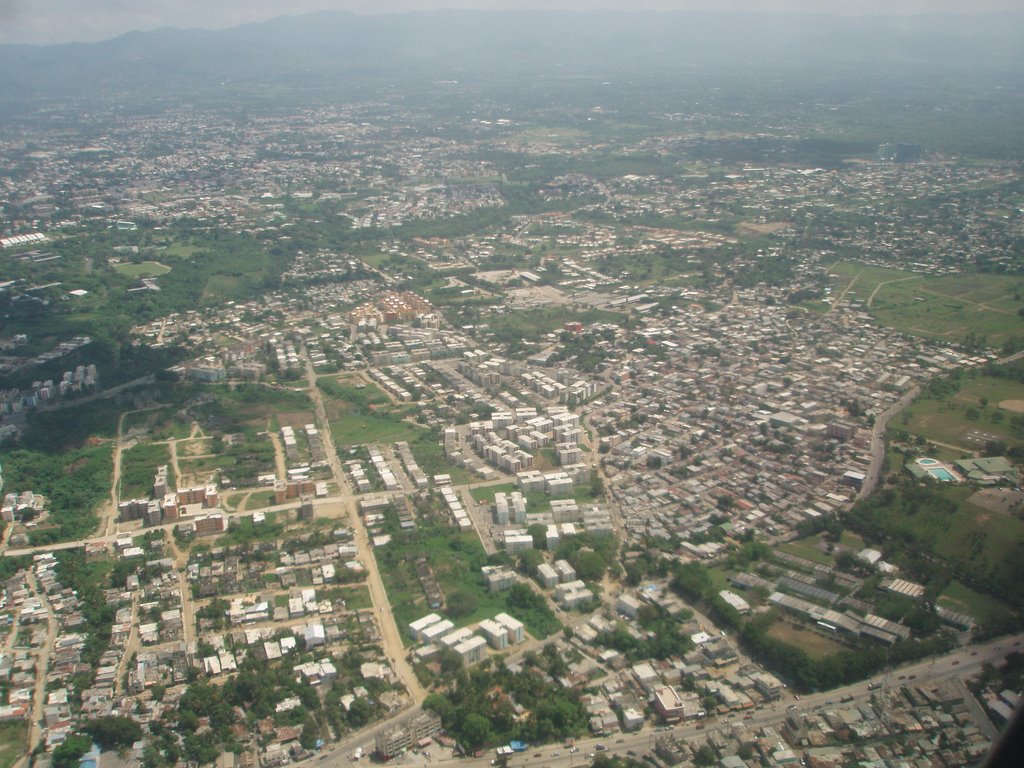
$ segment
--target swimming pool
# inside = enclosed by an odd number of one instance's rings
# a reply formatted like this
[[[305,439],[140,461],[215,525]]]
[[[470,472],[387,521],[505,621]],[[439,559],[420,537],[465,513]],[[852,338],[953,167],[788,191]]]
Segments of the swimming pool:
[[[937,467],[928,469],[928,473],[933,477],[942,482],[954,482],[956,479],[949,471],[941,467]]]
[[[939,464],[939,461],[931,458],[919,458],[917,461],[918,464],[922,466],[929,467],[934,466]]]

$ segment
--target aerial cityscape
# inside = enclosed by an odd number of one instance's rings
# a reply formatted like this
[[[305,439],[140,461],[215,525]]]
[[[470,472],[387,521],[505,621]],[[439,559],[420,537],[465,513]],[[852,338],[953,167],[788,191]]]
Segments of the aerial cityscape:
[[[1024,54],[982,24],[955,32],[991,56],[950,56],[927,46],[940,22],[856,21],[850,38],[794,67],[786,37],[729,64],[710,42],[683,53],[660,48],[681,28],[695,41],[732,16],[633,17],[461,14],[300,16],[214,32],[155,30],[82,46],[0,46],[10,73],[0,98],[0,768],[129,768],[377,765],[522,768],[983,765],[1024,696],[1024,222]],[[728,57],[776,22],[738,23]],[[873,33],[884,22],[902,46],[890,56]],[[640,47],[600,56],[614,35]],[[336,61],[321,59],[334,35],[345,36]],[[493,43],[503,22],[521,38]]]

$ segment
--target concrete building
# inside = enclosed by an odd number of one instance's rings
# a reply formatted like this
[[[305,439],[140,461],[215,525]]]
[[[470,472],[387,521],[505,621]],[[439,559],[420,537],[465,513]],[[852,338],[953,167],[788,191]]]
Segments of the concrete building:
[[[442,725],[439,715],[427,710],[407,720],[387,727],[378,732],[375,738],[375,748],[378,755],[385,760],[395,757],[421,740],[436,735],[441,729]]]
[[[553,589],[559,584],[559,576],[557,571],[550,565],[546,563],[541,563],[537,569],[537,580],[545,589]]]
[[[422,640],[422,632],[428,627],[441,621],[441,616],[435,613],[431,613],[412,622],[408,626],[408,630],[412,638],[417,641]]]
[[[523,642],[525,638],[524,627],[523,623],[511,616],[505,613],[500,613],[495,616],[495,621],[507,629],[509,645]]]
[[[479,623],[479,630],[485,637],[489,645],[496,650],[501,650],[509,646],[508,629],[496,621],[489,619],[485,619]]]
[[[455,645],[453,649],[462,659],[463,663],[468,666],[479,662],[484,658],[487,642],[483,637],[473,635],[473,636]]]

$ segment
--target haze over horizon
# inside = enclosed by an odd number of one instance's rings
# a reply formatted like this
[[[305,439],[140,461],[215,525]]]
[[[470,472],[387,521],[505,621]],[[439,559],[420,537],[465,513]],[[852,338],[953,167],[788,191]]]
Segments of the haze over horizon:
[[[517,10],[622,11],[698,11],[899,16],[922,14],[976,15],[986,13],[1020,11],[1020,3],[1013,0],[976,0],[966,6],[958,0],[852,0],[817,2],[806,0],[531,0],[524,2],[513,0],[294,0],[285,7],[270,0],[222,0],[213,4],[205,0],[151,0],[143,4],[120,0],[0,0],[0,44],[24,44],[47,45],[74,42],[97,42],[135,31],[147,31],[163,27],[221,29],[287,15],[299,15],[318,11],[335,10],[370,15],[440,10],[472,10],[495,11]]]

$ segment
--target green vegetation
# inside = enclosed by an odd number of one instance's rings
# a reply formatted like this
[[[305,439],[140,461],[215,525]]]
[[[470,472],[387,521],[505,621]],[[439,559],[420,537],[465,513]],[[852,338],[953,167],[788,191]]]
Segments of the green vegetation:
[[[170,456],[166,444],[139,443],[126,451],[122,451],[119,496],[121,500],[151,496],[153,480],[157,466],[169,464]]]
[[[142,730],[140,725],[135,721],[129,718],[117,716],[107,716],[87,721],[82,729],[91,736],[94,742],[104,750],[120,750],[129,748],[134,743],[142,738]]]
[[[274,541],[280,540],[284,536],[285,525],[278,521],[278,515],[274,512],[267,512],[265,521],[258,524],[253,522],[252,517],[247,515],[232,517],[230,527],[226,533],[216,539],[217,546],[231,546],[252,544],[257,542]]]
[[[961,446],[965,450],[978,450],[985,447],[985,441],[967,439],[971,432],[981,432],[1003,441],[1010,447],[1024,442],[1024,417],[1018,411],[1024,404],[1024,382],[1004,377],[980,375],[966,375],[958,372],[952,376],[934,379],[930,382],[917,400],[901,414],[891,431],[898,437],[903,433],[909,433],[925,440]]]
[[[541,340],[544,335],[561,330],[566,323],[577,322],[587,325],[598,322],[613,323],[619,326],[624,320],[623,314],[601,310],[577,310],[570,307],[542,308],[515,311],[508,314],[491,316],[487,320],[488,329],[498,343],[519,345],[523,342],[536,342]]]
[[[27,741],[27,724],[17,722],[8,722],[0,724],[0,768],[11,768],[24,754]]]
[[[988,274],[965,274],[940,277],[841,260],[830,267],[836,297],[847,290],[846,299],[870,303],[869,310],[882,322],[898,330],[917,335],[970,344],[987,344],[998,347],[1012,340],[1024,331],[1018,312],[1021,306],[1019,297],[1024,285],[1024,279],[1017,276]]]
[[[30,538],[33,545],[80,539],[92,533],[98,521],[95,512],[98,505],[108,497],[112,470],[112,449],[108,443],[68,451],[55,455],[25,450],[15,450],[2,455],[5,489],[31,490],[48,498],[49,516],[45,523],[32,531]]]
[[[927,640],[914,640],[902,641],[886,649],[876,646],[869,646],[851,650],[842,650],[815,659],[806,648],[779,639],[772,631],[778,616],[772,611],[747,620],[741,631],[740,639],[751,657],[767,666],[782,678],[802,690],[825,690],[864,679],[888,666],[896,665],[934,654],[945,653],[958,645],[955,633],[944,631]],[[818,651],[822,648],[811,648]]]
[[[77,768],[80,758],[88,752],[92,744],[91,738],[80,734],[71,734],[58,746],[54,749],[51,765],[55,768]]]
[[[322,377],[316,383],[325,395],[325,405],[334,441],[339,449],[348,446],[383,442],[414,441],[423,433],[421,428],[405,420],[403,410],[389,405],[388,397],[375,385],[366,385],[364,389],[332,378]]]
[[[86,623],[86,639],[82,654],[82,661],[94,667],[109,646],[112,626],[116,615],[117,604],[108,604],[104,596],[104,590],[113,587],[123,590],[124,582],[114,583],[112,577],[114,573],[110,560],[87,561],[83,549],[61,550],[55,554],[57,565],[55,571],[57,578],[65,587],[75,590],[79,598]]]
[[[528,654],[528,668],[514,674],[502,666],[489,670],[489,662],[484,662],[468,671],[456,667],[449,671],[457,676],[446,692],[429,695],[423,706],[434,711],[441,717],[445,729],[469,752],[518,739],[528,743],[548,743],[577,736],[586,731],[588,716],[580,700],[581,690],[552,686],[540,673],[557,677],[567,674],[568,665],[554,645],[548,644],[540,654]],[[525,717],[517,717],[513,701],[530,713]],[[507,695],[494,696],[496,690],[504,691]]]
[[[869,542],[885,542],[887,557],[938,595],[949,581],[956,580],[983,594],[998,595],[1018,606],[1024,601],[1024,521],[978,508],[966,501],[973,489],[915,482],[903,477],[895,486],[888,486],[855,505],[842,519]]]
[[[979,625],[987,626],[1000,621],[1007,615],[1007,606],[995,598],[978,592],[955,580],[949,582],[937,601],[939,605],[972,616]]]
[[[419,468],[429,477],[439,474],[447,474],[451,476],[453,484],[458,485],[474,482],[477,478],[466,470],[448,462],[441,444],[441,436],[439,430],[433,429],[421,433],[409,444]]]
[[[416,530],[404,531],[399,527],[394,509],[386,510],[385,530],[392,535],[392,541],[375,552],[396,621],[401,627],[430,612],[416,569],[419,558],[425,562],[445,597],[444,612],[459,625],[471,624],[505,611],[524,622],[529,632],[536,637],[546,637],[561,628],[543,599],[521,585],[505,593],[493,593],[488,590],[480,569],[490,562],[475,533],[462,533],[433,517],[418,519]]]
[[[127,277],[152,277],[159,276],[171,271],[170,267],[155,261],[143,261],[136,263],[131,262],[118,264],[113,267],[116,272]]]

